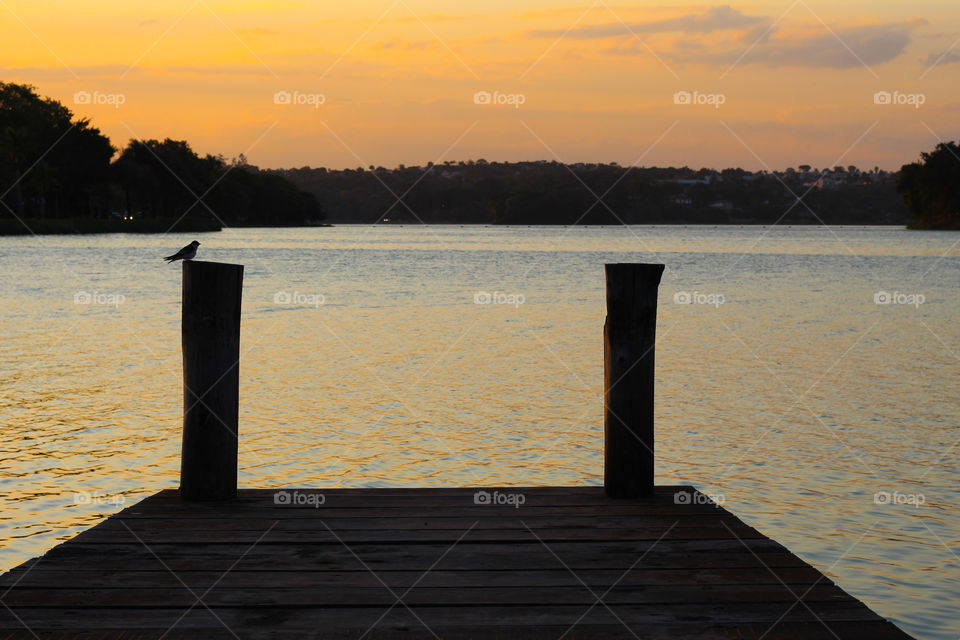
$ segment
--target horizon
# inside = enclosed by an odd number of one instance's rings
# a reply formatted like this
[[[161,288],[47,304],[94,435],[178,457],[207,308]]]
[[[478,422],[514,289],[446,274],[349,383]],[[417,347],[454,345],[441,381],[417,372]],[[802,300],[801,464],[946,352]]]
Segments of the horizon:
[[[519,10],[503,1],[461,5],[452,13],[440,2],[362,2],[346,7],[313,8],[294,3],[246,2],[240,5],[197,0],[160,7],[99,1],[78,9],[64,3],[55,15],[21,1],[6,3],[4,81],[30,84],[90,121],[121,148],[132,138],[183,139],[202,155],[246,156],[253,165],[274,168],[323,167],[336,170],[371,166],[423,166],[457,158],[483,158],[490,162],[549,162],[779,171],[804,164],[816,167],[850,166],[896,171],[939,143],[958,139],[955,116],[960,104],[950,77],[960,61],[960,18],[941,3],[927,0],[904,6],[888,0],[874,3],[868,11],[822,2],[685,3],[534,2]]]
[[[523,163],[544,164],[555,162],[577,168],[581,166],[605,166],[627,168],[617,162],[584,162],[576,161],[562,162],[544,158],[514,161],[492,160],[484,158],[449,160],[450,166],[468,166],[478,164],[519,164]],[[672,170],[679,171],[688,170],[695,173],[706,171],[720,174],[726,171],[741,171],[757,174],[768,169],[753,171],[739,167],[712,167],[641,165],[633,165],[628,168],[643,170]],[[288,171],[324,169],[328,171],[342,171],[362,169],[364,171],[370,170],[370,166],[364,167],[339,167],[311,166],[307,165],[299,167],[262,167],[249,163],[262,170],[271,171]],[[446,163],[439,163],[420,165],[402,163],[398,165],[373,167],[378,171],[395,171],[403,169],[423,169],[446,166]],[[820,173],[833,172],[836,166],[818,168],[813,166],[808,170],[801,170],[799,166],[769,169],[769,173],[786,173],[791,170],[801,173]],[[862,173],[871,173],[875,167],[857,167],[853,165],[844,165],[840,167],[846,171],[852,166]],[[892,169],[878,167],[879,171],[889,174],[898,173],[902,168]]]

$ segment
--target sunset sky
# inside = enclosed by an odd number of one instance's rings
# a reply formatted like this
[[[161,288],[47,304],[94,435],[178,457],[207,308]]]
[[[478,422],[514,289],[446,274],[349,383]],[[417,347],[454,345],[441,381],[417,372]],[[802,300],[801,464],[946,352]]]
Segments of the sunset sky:
[[[168,2],[36,2],[0,0],[1,80],[32,84],[94,122],[120,147],[131,137],[187,139],[199,153],[241,154],[260,167],[414,165],[450,160],[549,160],[750,169],[846,165],[896,169],[939,141],[960,138],[960,9],[946,0],[872,0],[868,2],[805,0],[729,4],[560,0],[460,2],[393,0],[334,2],[177,0]],[[888,91],[894,104],[875,104],[875,93]]]

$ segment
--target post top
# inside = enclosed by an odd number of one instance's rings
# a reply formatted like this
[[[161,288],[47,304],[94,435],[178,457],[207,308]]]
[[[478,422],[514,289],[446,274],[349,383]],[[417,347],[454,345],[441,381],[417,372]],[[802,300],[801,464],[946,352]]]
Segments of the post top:
[[[646,271],[652,273],[662,273],[665,268],[665,264],[653,263],[606,263],[605,268],[608,272],[612,270],[623,271],[636,271],[641,272]]]
[[[634,322],[638,314],[643,310],[656,309],[658,290],[665,264],[633,263],[609,263],[605,265],[608,319],[614,324]]]
[[[199,268],[236,268],[243,269],[245,265],[210,261],[192,260],[183,260],[183,266],[185,269],[189,265],[197,266],[204,265]]]

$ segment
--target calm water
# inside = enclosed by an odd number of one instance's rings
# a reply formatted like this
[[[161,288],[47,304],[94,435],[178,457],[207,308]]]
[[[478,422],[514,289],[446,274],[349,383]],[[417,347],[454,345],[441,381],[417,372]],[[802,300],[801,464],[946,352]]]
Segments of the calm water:
[[[650,261],[667,264],[661,288],[657,353],[657,482],[689,482],[723,499],[726,507],[811,562],[879,612],[921,638],[956,638],[960,632],[960,494],[957,366],[960,355],[960,235],[884,228],[539,228],[347,226],[329,229],[240,230],[200,235],[202,259],[246,264],[241,369],[241,484],[249,487],[601,484],[604,262]],[[148,494],[178,484],[182,400],[179,331],[180,268],[158,259],[192,240],[192,236],[110,236],[0,238],[0,453],[3,489],[1,569],[8,569]],[[875,304],[877,292],[889,293],[892,304]]]

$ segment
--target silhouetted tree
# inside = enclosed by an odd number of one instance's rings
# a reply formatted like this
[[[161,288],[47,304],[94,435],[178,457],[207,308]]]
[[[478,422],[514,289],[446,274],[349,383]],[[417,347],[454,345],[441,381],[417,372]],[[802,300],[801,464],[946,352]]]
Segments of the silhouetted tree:
[[[955,142],[939,143],[933,151],[921,153],[921,161],[902,166],[897,188],[914,219],[913,228],[928,229],[960,229],[960,149]]]
[[[304,192],[279,175],[250,166],[243,154],[228,165],[223,156],[198,156],[184,140],[131,140],[111,165],[116,149],[87,119],[75,119],[70,110],[57,101],[39,97],[32,86],[0,82],[0,184],[8,185],[0,207],[0,217],[107,217],[113,211],[121,211],[127,216],[162,218],[206,218],[234,224],[287,225],[322,220],[324,215],[314,196]]]
[[[47,216],[50,196],[54,198],[53,215],[69,212],[92,216],[105,214],[107,203],[99,198],[109,177],[109,164],[115,150],[107,139],[85,119],[74,119],[72,112],[58,101],[39,97],[32,86],[0,82],[0,181],[10,187],[4,201],[5,207],[0,207],[0,216],[12,212],[18,216]]]
[[[249,164],[243,155],[228,164],[222,156],[198,156],[186,141],[131,140],[114,164],[115,177],[124,192],[127,210],[142,212],[148,216],[177,218],[184,217],[212,218],[227,224],[278,226],[302,224],[322,220],[324,215],[315,198],[301,190],[281,176],[260,170]]]

